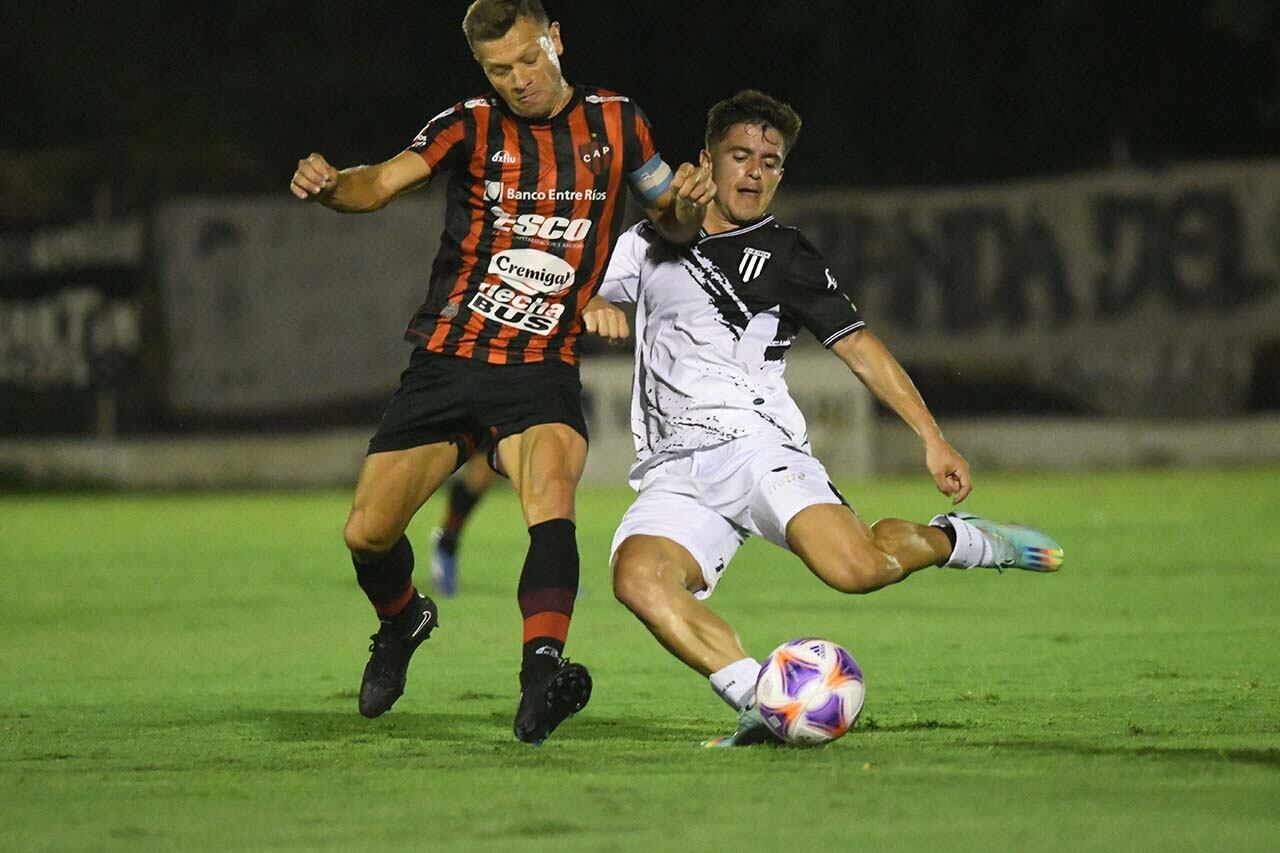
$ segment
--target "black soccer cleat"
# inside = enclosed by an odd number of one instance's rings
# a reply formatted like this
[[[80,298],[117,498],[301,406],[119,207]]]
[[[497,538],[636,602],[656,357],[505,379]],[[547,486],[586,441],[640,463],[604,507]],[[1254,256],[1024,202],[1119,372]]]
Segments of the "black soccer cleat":
[[[542,677],[523,687],[514,723],[514,736],[522,742],[539,745],[566,719],[580,711],[587,705],[591,694],[592,682],[589,672],[582,664],[561,660],[559,666]]]
[[[388,711],[404,692],[408,665],[416,648],[428,638],[438,623],[437,606],[431,598],[419,594],[410,600],[404,611],[389,620],[384,620],[378,632],[371,636],[370,658],[364,670],[359,697],[359,712],[367,718],[375,718]]]

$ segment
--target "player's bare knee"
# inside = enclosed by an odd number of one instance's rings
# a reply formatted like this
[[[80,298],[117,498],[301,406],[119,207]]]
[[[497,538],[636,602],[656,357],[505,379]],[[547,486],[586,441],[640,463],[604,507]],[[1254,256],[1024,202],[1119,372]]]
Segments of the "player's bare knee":
[[[635,614],[641,617],[658,606],[662,597],[660,558],[645,554],[624,542],[615,556],[612,566],[612,585],[615,598]]]
[[[344,541],[350,552],[359,559],[375,557],[390,550],[400,538],[401,532],[371,523],[367,513],[357,510],[352,512],[344,527]]]

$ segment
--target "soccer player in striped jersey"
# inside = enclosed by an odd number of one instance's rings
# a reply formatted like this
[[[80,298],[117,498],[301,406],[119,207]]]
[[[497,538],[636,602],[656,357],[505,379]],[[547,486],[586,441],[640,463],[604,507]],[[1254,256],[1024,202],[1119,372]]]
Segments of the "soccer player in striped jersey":
[[[939,490],[958,504],[972,489],[967,462],[947,441],[902,366],[869,329],[848,292],[801,233],[779,223],[767,212],[802,124],[794,109],[762,93],[748,90],[714,106],[709,113],[702,163],[710,167],[717,191],[699,238],[690,246],[672,247],[646,222],[622,235],[596,301],[636,304],[636,363],[632,416],[637,456],[629,481],[639,494],[619,525],[613,544],[612,564],[614,593],[676,657],[709,680],[714,691],[739,714],[738,731],[709,745],[747,745],[770,737],[754,702],[754,686],[761,664],[747,654],[733,629],[705,604],[740,544],[753,533],[794,552],[821,581],[844,593],[865,593],[899,581],[929,566],[1013,568],[1054,572],[1062,562],[1062,548],[1037,529],[991,522],[963,512],[937,516],[928,525],[890,518],[868,525],[849,507],[809,448],[805,419],[790,396],[783,376],[785,354],[802,327],[813,334],[922,439],[925,463]],[[606,336],[626,335],[625,319],[605,323]]]
[[[576,362],[585,305],[596,291],[622,224],[625,187],[631,187],[664,237],[680,245],[695,238],[714,189],[707,169],[684,163],[674,174],[655,149],[646,116],[630,98],[598,87],[569,84],[561,72],[561,32],[538,0],[476,0],[468,9],[462,26],[474,55],[493,89],[459,102],[433,117],[402,153],[375,165],[337,170],[318,153],[301,160],[290,184],[294,196],[346,213],[374,211],[447,171],[446,223],[422,304],[410,321],[405,336],[417,345],[366,455],[344,533],[360,584],[381,621],[362,680],[358,709],[368,718],[383,714],[403,693],[410,656],[438,623],[437,605],[413,586],[414,557],[405,531],[414,514],[485,436],[491,441],[490,463],[510,478],[521,504],[531,540],[516,592],[524,622],[520,696],[513,729],[518,740],[538,744],[589,700],[592,681],[585,667],[562,657],[580,576],[573,500],[588,448]]]

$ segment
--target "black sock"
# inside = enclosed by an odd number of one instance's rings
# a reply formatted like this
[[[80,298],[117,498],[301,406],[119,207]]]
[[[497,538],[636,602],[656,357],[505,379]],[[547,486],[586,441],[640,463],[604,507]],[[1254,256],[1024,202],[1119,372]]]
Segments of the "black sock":
[[[463,528],[469,515],[484,494],[472,492],[460,478],[451,483],[449,494],[449,502],[442,528],[442,533],[438,542],[438,547],[451,557],[456,553]]]
[[[352,558],[359,584],[374,607],[380,619],[389,619],[402,611],[415,592],[412,582],[414,562],[413,550],[407,537],[403,535],[389,551],[372,561],[364,563]]]
[[[529,527],[530,544],[518,587],[518,599],[524,626],[521,678],[522,685],[559,667],[571,619],[579,582],[579,560],[574,523],[567,519],[553,519]]]

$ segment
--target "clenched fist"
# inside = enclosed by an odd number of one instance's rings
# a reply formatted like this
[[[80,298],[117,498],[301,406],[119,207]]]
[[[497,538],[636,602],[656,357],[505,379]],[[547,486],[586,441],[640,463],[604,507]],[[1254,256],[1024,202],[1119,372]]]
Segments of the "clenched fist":
[[[290,183],[290,189],[297,198],[309,201],[314,201],[331,195],[337,187],[338,171],[321,154],[313,153],[308,157],[300,161]]]

